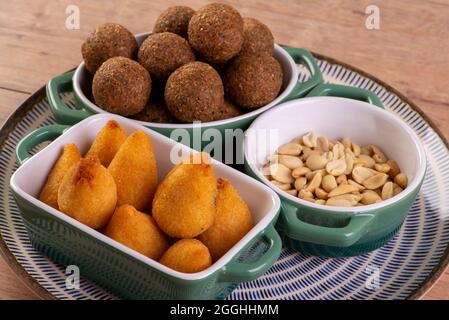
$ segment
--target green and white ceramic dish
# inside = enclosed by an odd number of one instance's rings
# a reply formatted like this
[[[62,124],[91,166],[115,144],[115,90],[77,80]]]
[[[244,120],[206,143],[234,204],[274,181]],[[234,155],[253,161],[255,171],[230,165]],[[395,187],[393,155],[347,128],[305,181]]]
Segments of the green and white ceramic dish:
[[[280,255],[282,243],[274,227],[279,211],[280,203],[277,195],[261,183],[217,161],[213,160],[215,174],[230,181],[249,206],[255,225],[246,235],[221,258],[204,271],[192,274],[177,272],[109,238],[38,200],[37,198],[49,172],[66,144],[75,143],[84,155],[100,130],[109,119],[117,120],[129,134],[136,130],[144,130],[151,137],[158,168],[159,182],[163,179],[175,164],[171,162],[171,153],[175,145],[180,154],[187,156],[192,150],[164,136],[137,124],[133,121],[116,115],[100,114],[88,118],[70,128],[63,125],[53,125],[39,128],[28,135],[18,144],[16,154],[20,165],[11,178],[11,190],[19,208],[26,228],[33,246],[54,260],[64,265],[77,265],[81,274],[95,281],[120,296],[132,299],[223,299],[241,282],[253,280],[260,276],[270,268]],[[29,151],[41,143],[50,140],[55,140],[30,159]]]

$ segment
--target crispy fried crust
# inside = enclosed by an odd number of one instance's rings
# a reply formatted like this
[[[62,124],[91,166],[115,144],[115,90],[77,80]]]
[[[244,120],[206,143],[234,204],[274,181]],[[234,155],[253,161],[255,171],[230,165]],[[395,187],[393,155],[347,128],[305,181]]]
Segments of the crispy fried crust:
[[[274,48],[274,38],[269,28],[264,24],[258,20],[253,18],[243,18],[244,26],[244,40],[240,54],[244,53],[247,54],[259,54],[264,53],[272,55]]]
[[[116,209],[106,229],[106,235],[113,239],[146,256],[153,259],[158,260],[167,249],[168,249],[169,245],[167,237],[159,228],[152,217],[145,213],[138,211],[131,205],[123,205],[116,208]]]
[[[140,211],[149,212],[154,193],[157,185],[157,166],[152,143],[148,135],[144,132],[140,130],[131,134],[122,145],[109,165],[108,169],[115,181],[117,186],[117,197],[118,195],[117,205],[130,204]]]
[[[39,200],[40,200],[54,208],[58,210],[58,190],[61,183],[65,175],[71,167],[80,161],[81,157],[80,152],[78,148],[75,144],[69,144],[64,147],[62,153],[56,162],[47,178],[47,180],[43,187],[39,196]]]
[[[112,177],[107,169],[101,165],[97,157],[89,157],[79,161],[76,165],[72,166],[66,174],[58,190],[58,201],[59,209],[63,212],[84,224],[95,229],[101,228],[106,225],[113,213],[117,202],[117,191],[115,183]]]
[[[185,6],[174,6],[166,9],[158,18],[154,27],[153,31],[154,33],[169,32],[175,33],[184,38],[187,38],[188,25],[191,18],[194,15],[195,11],[189,7]]]
[[[212,262],[211,256],[207,247],[198,240],[194,239],[183,239],[178,241],[174,244],[165,252],[160,260],[160,263],[179,272],[192,273],[199,272],[209,267]]]

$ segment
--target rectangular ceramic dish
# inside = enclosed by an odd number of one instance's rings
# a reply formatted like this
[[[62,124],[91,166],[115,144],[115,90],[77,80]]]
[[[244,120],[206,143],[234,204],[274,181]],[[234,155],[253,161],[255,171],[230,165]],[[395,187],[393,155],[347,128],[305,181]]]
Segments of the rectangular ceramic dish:
[[[157,162],[160,181],[174,165],[170,160],[170,151],[176,144],[186,152],[191,152],[192,150],[134,122],[123,117],[107,114],[101,114],[90,117],[71,127],[56,125],[40,128],[31,133],[18,144],[16,152],[18,160],[21,164],[12,177],[10,182],[13,193],[33,245],[56,262],[66,265],[75,265],[79,267],[81,276],[89,278],[122,297],[136,299],[224,299],[240,282],[253,280],[267,271],[280,255],[281,247],[281,240],[274,227],[280,208],[280,201],[276,193],[261,183],[217,161],[213,161],[216,176],[226,178],[235,186],[250,208],[255,224],[251,231],[219,260],[206,270],[193,274],[180,273],[166,267],[151,259],[132,250],[45,204],[36,198],[48,174],[65,144],[74,143],[80,148],[81,152],[86,152],[98,132],[108,120],[114,119],[120,122],[129,133],[135,130],[144,130],[152,139]],[[56,139],[33,157],[29,157],[29,152],[41,142]]]

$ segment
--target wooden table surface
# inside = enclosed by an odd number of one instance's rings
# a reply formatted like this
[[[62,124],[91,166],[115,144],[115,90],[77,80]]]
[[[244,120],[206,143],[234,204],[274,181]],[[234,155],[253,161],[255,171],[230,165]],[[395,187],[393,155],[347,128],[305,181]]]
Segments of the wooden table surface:
[[[246,1],[223,1],[234,5],[245,16],[254,16],[270,26],[277,42],[305,48],[326,55],[355,66],[381,79],[397,89],[414,102],[430,117],[449,140],[449,0],[392,0],[330,0],[326,1],[292,0],[250,0]],[[199,0],[181,1],[148,1],[142,0],[92,1],[66,0],[56,1],[36,0],[32,1],[16,0],[0,2],[0,122],[2,123],[19,104],[51,78],[77,65],[81,60],[80,47],[82,42],[95,27],[105,22],[113,21],[123,24],[134,33],[151,31],[158,14],[168,6],[182,4],[197,8],[208,2]],[[36,295],[22,283],[0,257],[0,299],[37,299]],[[425,295],[425,299],[449,299],[449,271],[447,270],[434,287]],[[373,4],[380,8],[380,30],[368,30],[365,25],[366,17],[365,8]],[[65,26],[67,5],[77,5],[80,10],[80,30],[68,30]]]

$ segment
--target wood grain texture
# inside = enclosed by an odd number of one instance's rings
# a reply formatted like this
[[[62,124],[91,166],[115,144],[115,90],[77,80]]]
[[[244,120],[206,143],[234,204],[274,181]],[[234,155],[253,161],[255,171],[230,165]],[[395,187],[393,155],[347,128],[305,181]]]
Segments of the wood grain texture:
[[[373,0],[330,0],[324,1],[250,0],[246,1],[222,1],[234,5],[245,16],[252,16],[261,20],[271,28],[277,42],[315,51],[355,66],[381,79],[400,91],[419,106],[433,121],[449,140],[449,19],[449,0],[422,1],[418,0],[378,0],[374,2],[380,9],[380,30],[368,30],[365,26],[365,9],[367,5],[373,4]],[[21,103],[21,101],[53,77],[75,66],[81,61],[80,46],[84,39],[96,26],[109,21],[119,22],[135,33],[149,31],[160,12],[171,5],[182,4],[197,8],[208,2],[199,0],[179,1],[140,1],[136,0],[120,1],[84,1],[68,0],[54,1],[32,0],[1,1],[0,11],[0,122]],[[4,262],[0,261],[0,299],[28,299],[36,297],[14,277]],[[439,282],[426,294],[425,299],[449,299],[449,273],[447,269]],[[70,4],[78,5],[81,13],[81,27],[78,31],[65,29],[66,7]]]

